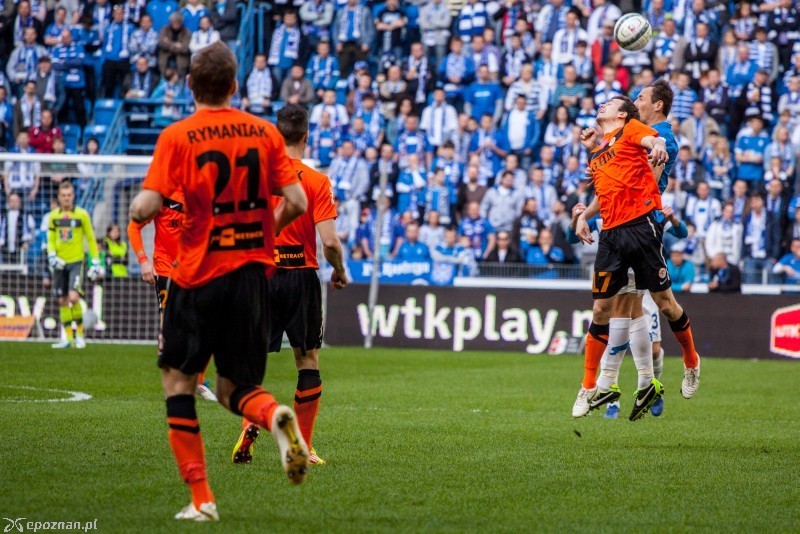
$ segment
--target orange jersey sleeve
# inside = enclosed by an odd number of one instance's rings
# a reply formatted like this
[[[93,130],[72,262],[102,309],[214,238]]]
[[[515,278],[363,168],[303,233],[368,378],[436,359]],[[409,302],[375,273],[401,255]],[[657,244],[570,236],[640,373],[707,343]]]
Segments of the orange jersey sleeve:
[[[308,200],[308,207],[307,212],[291,223],[288,227],[284,228],[275,240],[275,250],[276,266],[282,269],[319,268],[317,256],[316,223],[338,217],[332,194],[330,181],[327,176],[305,165],[299,160],[290,160],[300,181]],[[273,197],[273,205],[277,206],[283,200],[279,197]]]
[[[141,230],[147,223],[137,223],[130,220],[127,231],[129,240],[132,249],[139,260],[140,265],[147,257],[145,253],[144,246],[142,239]]]
[[[177,251],[172,277],[179,286],[189,288],[201,286],[248,263],[259,263],[268,268],[274,265],[274,218],[269,199],[274,189],[297,182],[281,136],[274,125],[247,113],[232,109],[201,109],[191,116],[167,127],[158,140],[152,163],[142,187],[156,191],[168,199],[174,199],[182,191],[184,216],[177,243]]]
[[[631,120],[623,127],[605,135],[600,145],[591,152],[589,162],[598,199],[604,229],[609,229],[627,223],[656,209],[661,209],[661,198],[656,181],[647,158],[647,152],[641,145],[641,139],[649,135],[657,135],[654,130],[635,120]]]
[[[623,128],[623,136],[629,141],[635,145],[641,146],[642,139],[648,136],[658,136],[658,132],[654,129],[635,119],[631,119]]]

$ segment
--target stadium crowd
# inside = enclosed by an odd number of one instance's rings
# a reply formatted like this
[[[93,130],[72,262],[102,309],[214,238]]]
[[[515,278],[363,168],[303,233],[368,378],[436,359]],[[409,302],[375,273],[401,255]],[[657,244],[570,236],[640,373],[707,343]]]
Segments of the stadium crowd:
[[[729,272],[742,268],[744,281],[800,282],[800,191],[796,187],[800,136],[800,1],[788,0],[727,3],[720,0],[645,0],[634,5],[598,0],[417,1],[287,0],[272,2],[264,43],[237,43],[266,51],[256,56],[234,104],[269,119],[284,102],[308,105],[312,124],[307,152],[331,178],[340,215],[337,226],[352,259],[370,258],[378,247],[392,259],[438,261],[469,265],[482,262],[542,266],[592,263],[593,249],[567,243],[571,207],[592,197],[592,186],[585,178],[587,154],[579,140],[581,129],[594,126],[595,108],[618,93],[636,98],[642,87],[664,78],[676,93],[669,117],[681,150],[663,200],[689,225],[688,239],[668,242],[673,270],[686,290],[696,280],[728,283]],[[234,0],[205,5],[199,0],[157,0],[33,2],[6,2],[0,26],[0,139],[10,151],[51,153],[65,150],[59,123],[87,124],[85,104],[99,97],[152,98],[165,102],[155,113],[154,125],[162,128],[181,116],[173,101],[191,96],[184,82],[191,53],[220,39],[236,47],[238,23]],[[6,258],[32,233],[44,211],[25,211],[26,202],[48,203],[53,179],[39,176],[35,165],[13,164],[5,166],[0,248]],[[622,51],[613,38],[614,23],[624,11],[642,11],[653,26],[653,37],[644,51]],[[387,215],[378,229],[376,208],[382,175],[388,183]]]

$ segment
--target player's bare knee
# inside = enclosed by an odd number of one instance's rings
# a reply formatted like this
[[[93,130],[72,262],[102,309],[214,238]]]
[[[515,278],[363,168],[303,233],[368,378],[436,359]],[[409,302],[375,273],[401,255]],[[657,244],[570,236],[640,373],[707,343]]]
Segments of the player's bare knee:
[[[681,315],[683,311],[675,299],[672,291],[669,288],[668,290],[651,294],[659,310],[668,320],[673,321],[677,320]]]
[[[300,348],[295,348],[293,349],[296,366],[298,370],[306,369],[319,370],[319,349],[313,349],[307,350],[305,356]]]
[[[630,293],[626,294],[621,294],[616,296],[613,300],[613,309],[611,317],[616,318],[627,318],[631,316],[631,311],[635,297],[635,293]]]
[[[593,306],[593,321],[597,324],[608,324],[612,315],[614,302],[613,299],[595,299]]]
[[[231,411],[230,404],[230,398],[233,392],[236,388],[236,385],[228,379],[221,376],[217,375],[216,382],[216,389],[215,393],[220,404],[227,409]]]
[[[188,375],[177,369],[166,367],[162,369],[162,384],[165,395],[168,397],[187,394],[194,395],[195,389],[197,382],[197,375]]]

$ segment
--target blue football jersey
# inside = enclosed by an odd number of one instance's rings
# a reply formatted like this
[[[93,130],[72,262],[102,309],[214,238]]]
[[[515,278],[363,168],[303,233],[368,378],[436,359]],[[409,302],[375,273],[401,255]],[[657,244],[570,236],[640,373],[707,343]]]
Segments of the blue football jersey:
[[[667,186],[667,180],[673,169],[677,160],[679,148],[669,122],[665,121],[656,124],[651,127],[658,132],[660,138],[664,139],[666,143],[666,149],[669,156],[669,160],[666,164],[658,183],[659,191],[663,194]]]

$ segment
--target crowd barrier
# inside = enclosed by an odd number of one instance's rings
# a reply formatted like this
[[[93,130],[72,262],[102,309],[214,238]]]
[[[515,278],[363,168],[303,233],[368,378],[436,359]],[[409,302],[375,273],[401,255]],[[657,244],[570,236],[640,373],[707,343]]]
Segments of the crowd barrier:
[[[373,345],[377,346],[444,350],[455,352],[467,350],[562,354],[578,352],[581,338],[585,335],[591,320],[592,296],[587,290],[506,289],[421,286],[382,286],[372,316]],[[740,358],[800,358],[800,298],[796,295],[741,295],[681,294],[680,300],[691,319],[698,351],[702,356]],[[368,286],[354,285],[345,290],[329,294],[325,338],[327,344],[343,346],[362,346],[369,327]],[[662,333],[666,354],[680,354],[680,350],[662,316]]]
[[[576,353],[591,320],[592,299],[589,290],[381,285],[371,324],[375,346],[432,349],[459,352],[465,350],[496,351],[536,354]],[[702,356],[741,358],[781,358],[800,359],[800,297],[796,294],[752,295],[680,294],[680,301],[690,316],[698,350]],[[89,339],[126,342],[152,342],[157,338],[158,316],[154,289],[139,279],[111,279],[87,287],[84,304],[98,320],[86,331]],[[51,339],[59,337],[57,301],[41,278],[8,271],[3,273],[0,294],[0,339]],[[346,290],[329,293],[327,297],[325,343],[336,346],[362,346],[369,327],[368,284],[351,284]],[[679,354],[680,350],[662,316],[662,335],[667,355]]]

